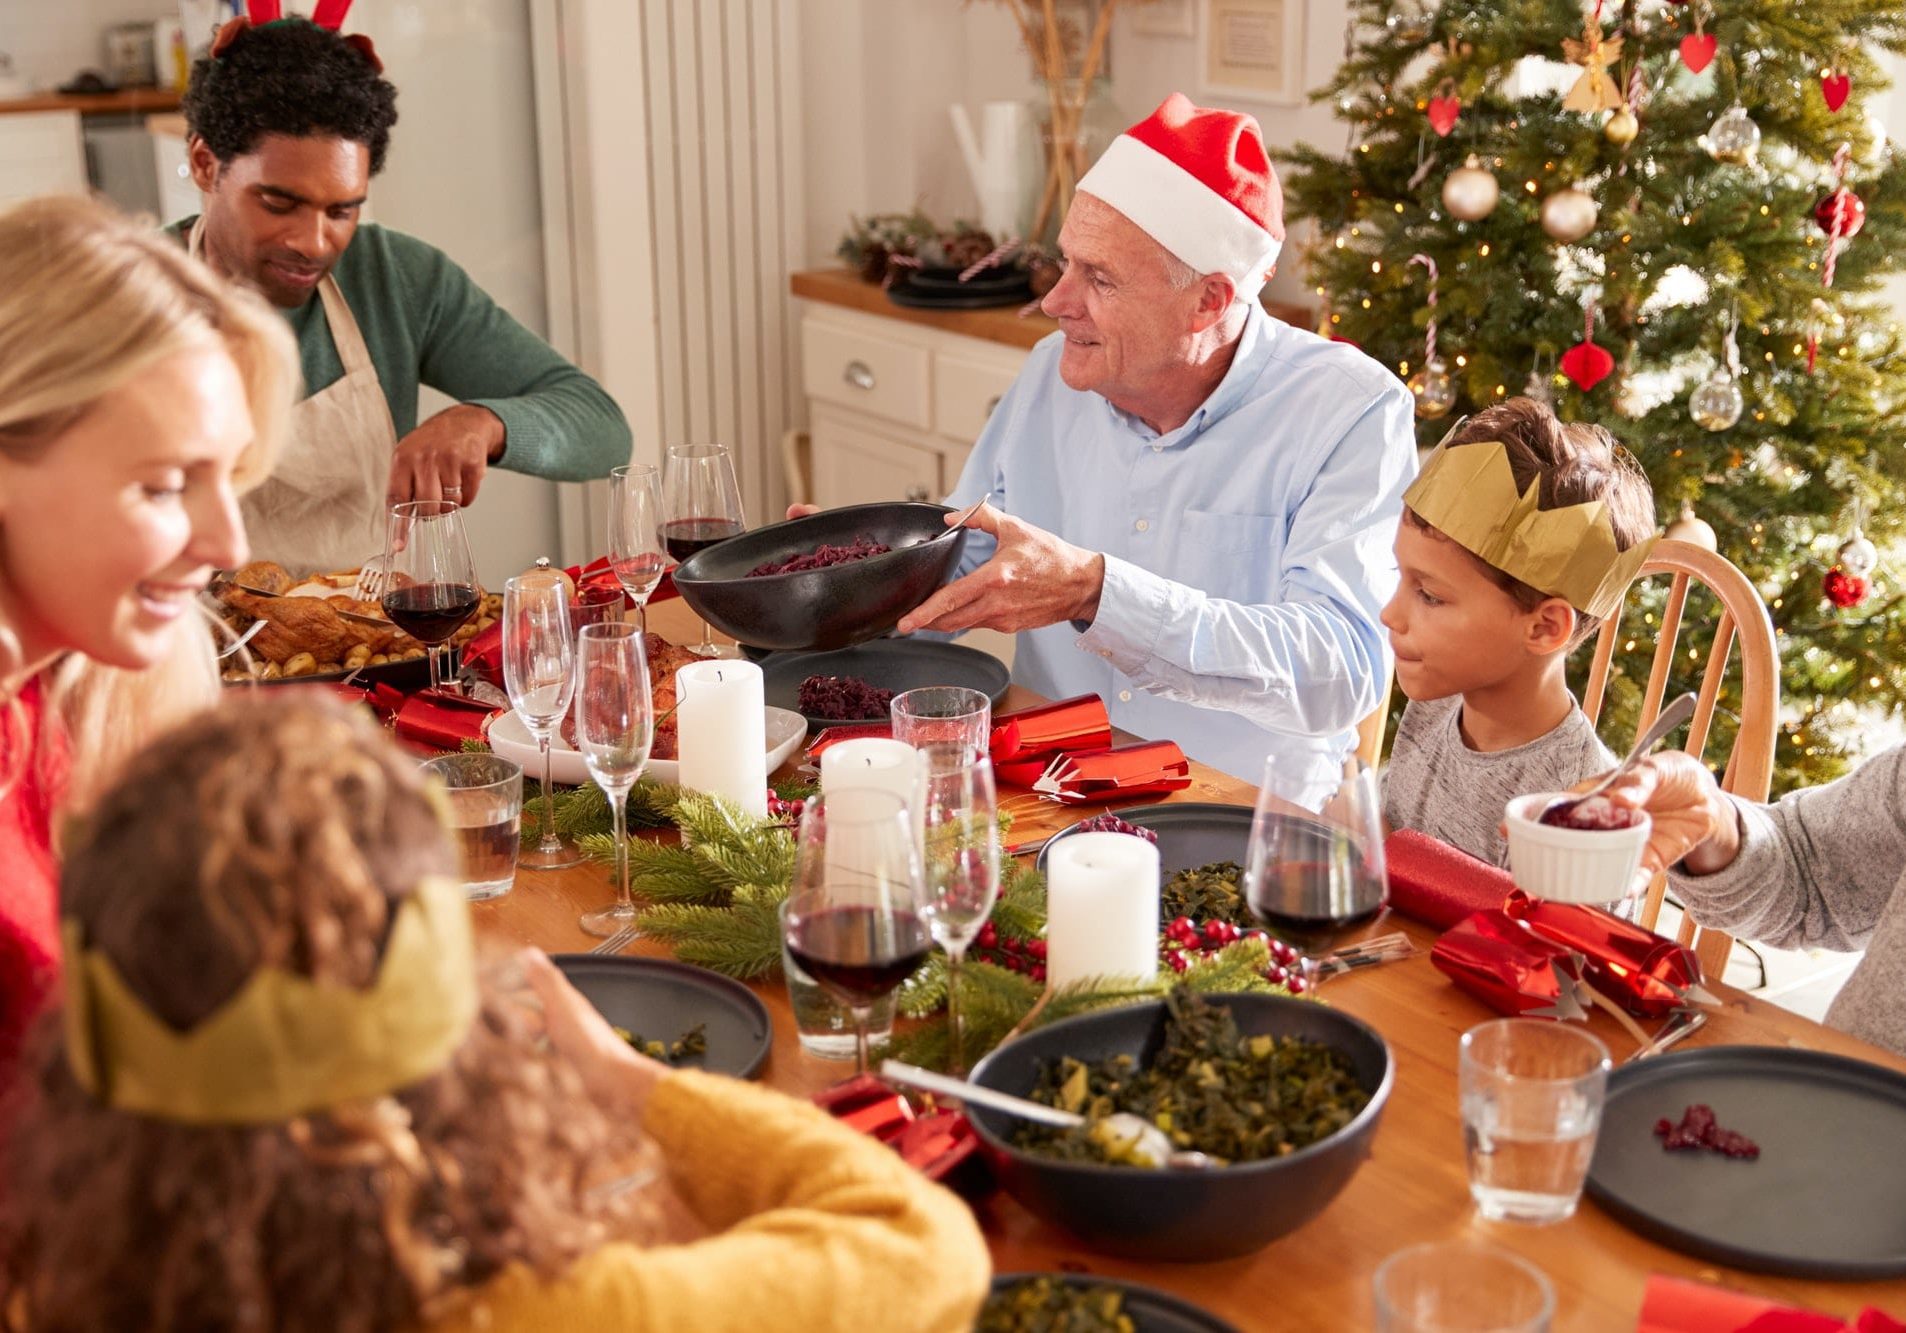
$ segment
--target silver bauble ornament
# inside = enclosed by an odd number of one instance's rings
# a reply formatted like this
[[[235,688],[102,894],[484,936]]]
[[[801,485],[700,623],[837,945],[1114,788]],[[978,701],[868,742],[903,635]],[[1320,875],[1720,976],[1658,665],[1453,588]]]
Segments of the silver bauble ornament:
[[[1488,216],[1496,208],[1500,195],[1500,185],[1494,173],[1482,166],[1479,158],[1471,153],[1462,166],[1449,173],[1442,188],[1441,200],[1452,216],[1463,221],[1478,221]]]
[[[1665,529],[1664,536],[1669,539],[1699,546],[1710,551],[1717,551],[1718,543],[1716,534],[1712,526],[1698,516],[1689,502],[1684,502],[1677,516]]]
[[[1761,131],[1742,106],[1737,103],[1724,113],[1712,124],[1703,140],[1704,147],[1715,161],[1737,165],[1754,165],[1761,142]]]
[[[1877,565],[1879,556],[1876,547],[1863,533],[1859,527],[1855,526],[1852,537],[1839,548],[1837,562],[1848,574],[1863,578],[1871,574]]]
[[[1608,140],[1619,145],[1625,145],[1633,141],[1637,136],[1640,129],[1638,119],[1630,106],[1625,103],[1611,112],[1603,127],[1603,133]]]
[[[1695,389],[1689,400],[1690,416],[1695,423],[1710,431],[1717,432],[1727,430],[1737,423],[1744,409],[1744,397],[1736,379],[1724,369],[1717,368],[1707,381]]]
[[[1393,38],[1401,42],[1414,43],[1426,40],[1433,31],[1436,8],[1427,0],[1396,0],[1383,22]]]
[[[1456,402],[1456,387],[1443,362],[1438,359],[1428,363],[1408,378],[1406,383],[1414,398],[1416,416],[1421,419],[1437,419],[1447,414]]]
[[[1594,197],[1572,186],[1554,192],[1543,200],[1540,212],[1543,229],[1551,238],[1564,243],[1574,242],[1588,235],[1596,227],[1599,207]]]
[[[1522,396],[1546,407],[1553,408],[1555,403],[1555,393],[1551,375],[1538,371],[1532,371],[1522,390]]]

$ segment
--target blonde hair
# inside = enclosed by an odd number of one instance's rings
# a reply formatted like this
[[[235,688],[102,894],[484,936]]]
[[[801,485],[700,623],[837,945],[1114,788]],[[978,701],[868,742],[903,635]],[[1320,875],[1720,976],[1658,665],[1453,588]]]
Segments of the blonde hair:
[[[0,455],[30,463],[106,396],[169,356],[213,345],[229,353],[245,387],[254,433],[235,470],[234,483],[242,492],[266,478],[274,466],[298,387],[298,355],[287,323],[262,300],[224,281],[156,229],[90,199],[63,196],[34,199],[0,212]],[[189,617],[179,625],[171,658],[144,672],[114,670],[74,657],[45,674],[47,715],[61,718],[79,759],[64,804],[82,806],[146,737],[207,704],[217,693],[217,676],[210,636]],[[0,640],[12,637],[0,623]]]

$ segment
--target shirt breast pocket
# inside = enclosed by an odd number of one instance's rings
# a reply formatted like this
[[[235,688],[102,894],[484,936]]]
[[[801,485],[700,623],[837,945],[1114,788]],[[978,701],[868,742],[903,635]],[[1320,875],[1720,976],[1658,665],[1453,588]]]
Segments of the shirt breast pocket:
[[[1274,565],[1281,555],[1285,525],[1283,517],[1241,513],[1224,513],[1188,508],[1180,513],[1183,544],[1187,550],[1248,557],[1255,563]]]

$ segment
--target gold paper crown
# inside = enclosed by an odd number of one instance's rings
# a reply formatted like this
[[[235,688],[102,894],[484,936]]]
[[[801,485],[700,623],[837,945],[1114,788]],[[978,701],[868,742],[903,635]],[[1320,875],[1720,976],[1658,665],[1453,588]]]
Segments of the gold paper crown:
[[[63,922],[66,1053],[75,1078],[97,1101],[123,1111],[196,1125],[267,1124],[406,1087],[446,1066],[475,1019],[478,1001],[470,916],[462,888],[447,879],[426,878],[398,910],[374,984],[363,990],[320,982],[272,967],[260,968],[229,1001],[188,1032],[181,1033],[146,1009],[105,955],[87,949],[79,922]]]
[[[1604,619],[1615,610],[1658,538],[1652,535],[1625,551],[1619,549],[1603,500],[1544,510],[1538,507],[1540,480],[1532,480],[1526,492],[1518,493],[1506,447],[1500,442],[1471,442],[1452,447],[1447,441],[1439,445],[1405,494],[1404,504],[1424,521],[1491,566],[1548,595],[1560,597],[1585,614]]]

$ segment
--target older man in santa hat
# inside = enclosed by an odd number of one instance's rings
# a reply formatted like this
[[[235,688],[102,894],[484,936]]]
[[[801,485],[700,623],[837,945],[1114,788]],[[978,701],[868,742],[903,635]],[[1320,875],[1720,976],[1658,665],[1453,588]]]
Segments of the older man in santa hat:
[[[1066,273],[1041,304],[1061,329],[1040,343],[985,428],[948,503],[963,508],[991,490],[995,501],[974,515],[961,574],[901,622],[901,631],[988,628],[1017,634],[1014,679],[1050,697],[1101,694],[1116,726],[1144,737],[1176,739],[1191,757],[1253,782],[1273,755],[1281,774],[1328,791],[1355,742],[1355,724],[1378,705],[1388,649],[1378,617],[1397,580],[1390,546],[1415,457],[1412,397],[1402,383],[1356,349],[1286,325],[1266,314],[1257,298],[1284,240],[1281,192],[1254,117],[1194,106],[1178,93],[1116,140],[1081,182],[1060,234]]]

